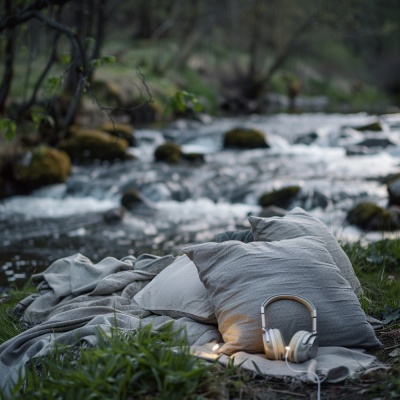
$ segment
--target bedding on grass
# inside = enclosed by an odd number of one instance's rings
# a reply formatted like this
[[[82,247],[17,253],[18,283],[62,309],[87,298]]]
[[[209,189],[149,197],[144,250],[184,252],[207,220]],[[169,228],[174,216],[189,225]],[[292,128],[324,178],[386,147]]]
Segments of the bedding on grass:
[[[324,240],[317,236],[301,235],[293,238],[270,241],[244,242],[233,240],[200,244],[186,247],[180,256],[167,255],[162,257],[146,254],[137,257],[129,256],[119,259],[108,257],[96,264],[80,253],[54,261],[44,272],[31,276],[38,292],[23,299],[14,310],[28,329],[0,345],[0,387],[7,393],[18,379],[23,376],[24,366],[31,360],[48,355],[57,344],[68,345],[97,346],[99,328],[107,334],[115,327],[127,331],[136,330],[148,325],[155,332],[172,323],[172,330],[182,334],[194,355],[210,360],[217,360],[223,364],[231,362],[256,372],[275,377],[296,376],[313,380],[311,371],[317,373],[322,382],[339,382],[372,368],[386,368],[373,356],[364,351],[381,345],[362,309],[353,288],[337,266]],[[316,358],[300,364],[293,365],[298,372],[290,370],[283,361],[268,361],[263,353],[260,306],[265,299],[282,291],[310,298],[316,307],[318,315],[317,329],[321,343]],[[284,333],[286,342],[295,331],[311,329],[309,313],[296,302],[285,300],[271,304],[270,322]]]

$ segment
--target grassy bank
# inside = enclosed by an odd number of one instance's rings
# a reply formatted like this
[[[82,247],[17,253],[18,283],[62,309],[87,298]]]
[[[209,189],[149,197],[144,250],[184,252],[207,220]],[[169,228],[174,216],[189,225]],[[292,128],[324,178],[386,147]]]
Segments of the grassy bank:
[[[169,327],[155,336],[147,328],[128,334],[114,333],[111,338],[100,335],[99,346],[95,348],[61,348],[45,360],[40,361],[40,368],[27,368],[27,385],[18,384],[12,398],[67,399],[169,399],[228,399],[232,398],[249,399],[271,398],[284,399],[308,398],[315,393],[315,386],[294,382],[285,382],[258,376],[233,366],[224,367],[219,364],[208,363],[190,355],[182,340],[178,340]],[[400,259],[400,239],[379,241],[366,246],[356,243],[343,245],[364,288],[364,296],[360,299],[364,311],[374,317],[388,321],[393,311],[400,308],[400,271],[398,266]],[[338,384],[322,384],[321,397],[327,399],[343,399],[351,397],[355,399],[396,398],[400,397],[400,354],[395,355],[400,345],[400,320],[394,320],[376,332],[385,348],[373,352],[379,359],[391,366],[390,369],[369,372],[354,380]],[[28,287],[23,290],[12,290],[0,304],[0,344],[24,329],[11,312],[14,305],[35,288]]]

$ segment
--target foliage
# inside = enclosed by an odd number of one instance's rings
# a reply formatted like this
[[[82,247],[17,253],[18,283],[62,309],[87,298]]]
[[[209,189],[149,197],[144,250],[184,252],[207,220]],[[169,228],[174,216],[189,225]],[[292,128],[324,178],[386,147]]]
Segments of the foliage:
[[[52,129],[55,136],[66,129],[73,121],[78,109],[81,97],[92,81],[94,69],[104,64],[115,62],[115,57],[111,55],[101,55],[106,19],[105,15],[107,2],[70,0],[51,1],[15,2],[8,0],[4,2],[3,17],[0,21],[0,33],[4,42],[0,46],[0,59],[4,67],[3,80],[0,86],[0,113],[6,114],[16,122],[25,120],[34,106],[39,104],[45,107],[46,113],[40,115],[31,113],[36,129],[43,121]],[[21,97],[15,97],[14,91],[15,69],[17,65],[25,65],[23,76],[23,88]],[[46,50],[44,56],[32,43],[42,42]],[[9,137],[14,136],[16,128],[9,124],[5,127]],[[86,14],[91,16],[90,20],[81,16]],[[34,31],[34,38],[29,38]],[[60,97],[63,104],[59,105]],[[35,25],[41,29],[34,29]],[[13,103],[9,106],[11,98]]]
[[[25,398],[36,398],[93,399],[116,398],[120,399],[139,398],[175,399],[188,398],[207,390],[208,381],[211,376],[212,365],[190,355],[188,347],[184,345],[184,339],[179,332],[174,332],[169,325],[156,334],[152,332],[150,325],[134,331],[120,331],[112,328],[110,335],[100,331],[97,336],[98,346],[82,350],[72,347],[59,347],[49,356],[31,364],[26,371],[26,385],[16,386],[14,396],[18,393]]]
[[[0,345],[23,331],[24,327],[20,323],[17,317],[13,312],[15,305],[20,301],[29,295],[34,292],[34,287],[28,283],[27,285],[19,289],[15,287],[11,288],[7,293],[5,297],[0,298]]]
[[[0,133],[4,133],[5,137],[7,140],[11,140],[15,137],[16,133],[17,126],[15,121],[9,118],[0,118]]]
[[[189,110],[196,112],[200,112],[203,108],[203,107],[198,98],[195,94],[182,90],[175,92],[175,94],[169,98],[167,106],[165,110],[165,114],[167,114],[171,111],[180,113],[184,113]]]
[[[399,268],[400,254],[400,239],[384,239],[365,245],[359,242],[341,244],[344,250],[348,256],[352,264],[357,275],[362,283],[364,295],[360,300],[365,312],[378,318],[382,318],[382,315],[389,310],[400,309],[400,272]]]

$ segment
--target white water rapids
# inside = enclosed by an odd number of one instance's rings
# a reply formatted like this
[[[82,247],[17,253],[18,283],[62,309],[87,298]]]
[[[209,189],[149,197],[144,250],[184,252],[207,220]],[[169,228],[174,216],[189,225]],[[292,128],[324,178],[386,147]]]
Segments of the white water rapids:
[[[206,118],[203,122],[180,120],[163,129],[136,129],[135,134],[137,146],[128,149],[137,159],[121,163],[74,166],[67,183],[43,188],[28,196],[17,196],[0,201],[0,242],[2,246],[3,262],[12,259],[14,254],[30,253],[33,260],[38,252],[50,260],[58,256],[80,251],[95,259],[107,255],[140,254],[143,249],[161,250],[167,252],[189,242],[212,240],[215,234],[225,231],[249,228],[247,217],[249,213],[256,214],[261,210],[257,200],[264,192],[290,185],[300,185],[301,192],[292,206],[300,206],[325,222],[340,240],[377,240],[390,233],[367,233],[347,224],[345,220],[348,210],[359,201],[373,201],[383,206],[387,205],[387,187],[378,179],[399,171],[400,141],[400,114],[379,116],[383,130],[379,132],[360,132],[353,128],[375,121],[378,117],[363,113],[350,115],[313,113],[296,115],[284,114],[235,118]],[[119,223],[110,225],[104,223],[99,215],[118,206],[123,192],[130,188],[136,189],[154,205],[154,212],[143,214],[127,213]],[[271,148],[248,150],[223,150],[223,133],[233,127],[254,127],[264,132]],[[170,165],[153,161],[154,148],[167,140],[172,140],[181,145],[184,151],[202,153],[205,159],[203,164]],[[384,138],[390,140],[391,145],[384,147],[369,147],[358,155],[346,155],[346,150],[368,138]],[[317,138],[310,144],[298,144],[298,138],[311,133]]]

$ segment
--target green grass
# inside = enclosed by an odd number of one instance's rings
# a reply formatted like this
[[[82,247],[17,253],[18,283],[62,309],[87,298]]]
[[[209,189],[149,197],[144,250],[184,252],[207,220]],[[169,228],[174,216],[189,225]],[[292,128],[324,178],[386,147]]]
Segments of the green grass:
[[[27,369],[26,384],[21,381],[15,388],[12,398],[23,394],[23,398],[64,399],[110,399],[155,398],[159,399],[190,398],[209,392],[209,381],[212,376],[212,365],[198,358],[190,356],[183,339],[172,339],[179,336],[168,327],[154,336],[149,326],[136,331],[124,332],[113,330],[110,336],[98,331],[98,347],[81,350],[73,347],[56,349],[52,355],[33,364]]]
[[[365,246],[358,242],[343,245],[344,250],[347,254],[359,279],[362,283],[364,295],[360,300],[364,310],[368,314],[380,318],[386,313],[392,309],[400,309],[400,239],[384,239]]]
[[[99,332],[99,344],[96,348],[68,347],[59,347],[48,357],[28,366],[26,382],[18,382],[11,397],[0,397],[7,400],[20,398],[29,399],[146,399],[260,399],[267,398],[286,399],[307,398],[315,394],[315,386],[297,382],[278,380],[258,375],[232,365],[224,366],[217,363],[209,363],[190,355],[185,343],[184,335],[174,333],[168,325],[164,330],[156,334],[152,333],[149,326],[130,332],[113,331],[111,337]],[[360,243],[343,244],[363,287],[364,293],[360,300],[365,312],[380,319],[395,309],[400,309],[400,239],[390,240],[385,239],[365,246]],[[394,321],[378,331],[377,335],[385,347],[372,352],[382,361],[389,365],[391,369],[372,371],[354,380],[338,384],[323,384],[321,395],[323,399],[352,398],[373,399],[378,397],[384,399],[398,398],[400,394],[400,355],[394,356],[392,352],[399,348],[400,338],[400,321]],[[24,329],[11,311],[15,304],[34,289],[29,286],[20,290],[12,289],[8,297],[0,303],[0,344]]]
[[[26,297],[35,291],[34,287],[28,284],[24,287],[19,289],[17,288],[13,288],[9,290],[6,297],[0,298],[0,345],[11,338],[22,332],[24,328],[19,322],[18,318],[13,312],[15,306],[18,302]]]

